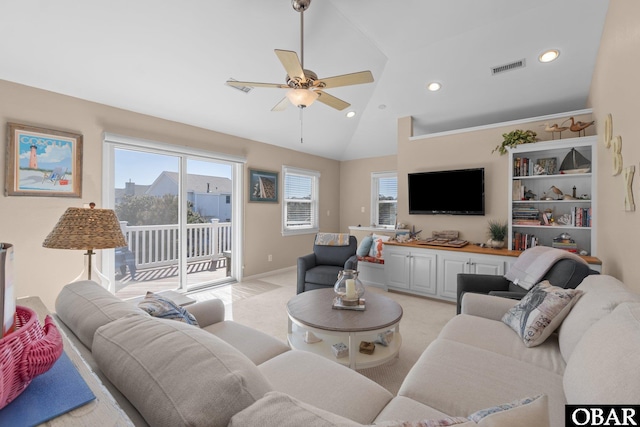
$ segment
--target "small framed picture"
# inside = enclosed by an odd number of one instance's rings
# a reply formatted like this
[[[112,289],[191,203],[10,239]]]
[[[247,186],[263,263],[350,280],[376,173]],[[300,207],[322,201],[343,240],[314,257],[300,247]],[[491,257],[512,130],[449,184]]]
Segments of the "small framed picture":
[[[30,196],[81,197],[82,189],[82,169],[83,137],[79,134],[60,131],[13,123],[7,123],[8,139],[6,165],[5,196]]]
[[[249,172],[249,202],[269,202],[278,203],[278,173],[274,172],[254,170],[250,169]]]

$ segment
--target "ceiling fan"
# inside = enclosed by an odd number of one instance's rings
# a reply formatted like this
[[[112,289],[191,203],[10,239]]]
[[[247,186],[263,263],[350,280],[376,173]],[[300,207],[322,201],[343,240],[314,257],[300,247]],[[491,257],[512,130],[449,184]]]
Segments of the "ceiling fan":
[[[225,83],[232,86],[243,87],[260,87],[289,89],[285,97],[273,107],[271,111],[283,111],[290,102],[300,108],[308,107],[316,100],[338,110],[342,110],[350,106],[350,104],[323,91],[323,89],[374,82],[373,76],[370,70],[320,79],[313,71],[304,68],[304,46],[303,42],[304,20],[304,12],[309,6],[312,0],[292,0],[292,8],[300,13],[300,19],[301,59],[294,51],[275,49],[275,53],[287,72],[286,84],[247,82],[229,80]]]

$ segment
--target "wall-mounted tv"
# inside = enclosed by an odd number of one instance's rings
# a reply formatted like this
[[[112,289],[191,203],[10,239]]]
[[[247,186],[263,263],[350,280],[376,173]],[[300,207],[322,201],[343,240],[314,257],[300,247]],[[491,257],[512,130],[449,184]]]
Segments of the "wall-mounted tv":
[[[408,174],[409,214],[439,214],[462,215],[485,215],[484,178],[484,168],[474,168],[472,169],[446,170],[414,173]]]

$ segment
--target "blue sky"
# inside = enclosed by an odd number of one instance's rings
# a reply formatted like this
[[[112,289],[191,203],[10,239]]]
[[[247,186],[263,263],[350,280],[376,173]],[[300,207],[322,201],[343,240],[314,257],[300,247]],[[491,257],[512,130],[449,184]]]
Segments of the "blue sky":
[[[158,176],[163,171],[178,172],[179,164],[179,159],[173,156],[148,153],[128,150],[115,149],[115,188],[124,188],[126,182],[131,181],[139,185],[150,185]],[[189,159],[188,161],[187,172],[193,174],[223,177],[231,179],[232,169],[230,165],[223,163],[216,163],[208,161],[201,161]]]

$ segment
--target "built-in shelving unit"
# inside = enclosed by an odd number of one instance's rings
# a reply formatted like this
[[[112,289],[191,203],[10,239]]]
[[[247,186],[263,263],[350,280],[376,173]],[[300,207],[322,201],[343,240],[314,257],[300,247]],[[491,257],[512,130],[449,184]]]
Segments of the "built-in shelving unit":
[[[576,244],[578,251],[585,251],[589,255],[596,256],[596,167],[596,151],[597,136],[583,137],[523,144],[509,150],[510,161],[509,182],[509,237],[508,248],[522,251],[533,244],[553,246],[554,240],[564,233],[569,235]],[[589,167],[565,171],[560,170],[562,162],[572,149],[589,162]],[[540,174],[535,165],[545,168],[545,172]],[[562,194],[553,191],[554,187],[560,190]]]

